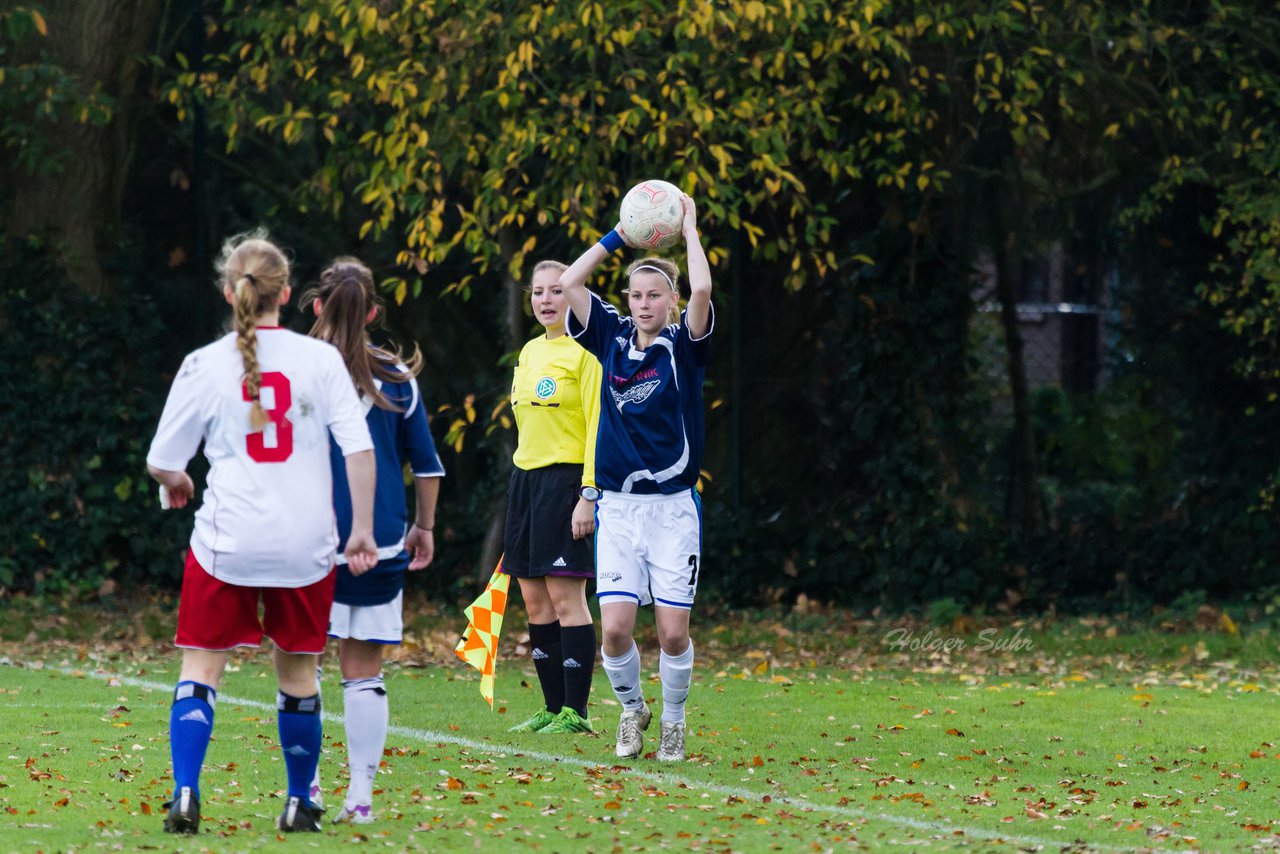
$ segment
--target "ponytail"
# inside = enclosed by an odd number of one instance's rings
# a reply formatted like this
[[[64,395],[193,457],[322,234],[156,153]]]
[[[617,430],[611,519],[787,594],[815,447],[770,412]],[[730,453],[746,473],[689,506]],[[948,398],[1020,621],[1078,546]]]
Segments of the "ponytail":
[[[311,305],[317,299],[322,305],[309,334],[334,345],[339,351],[357,389],[378,407],[390,411],[403,411],[400,407],[390,401],[377,386],[376,380],[393,383],[405,381],[405,369],[411,377],[420,373],[423,360],[416,343],[412,355],[406,358],[395,348],[385,349],[374,346],[370,340],[366,328],[371,309],[380,315],[382,307],[375,288],[371,271],[356,258],[344,256],[336,259],[321,273],[319,283],[303,294],[303,305]]]

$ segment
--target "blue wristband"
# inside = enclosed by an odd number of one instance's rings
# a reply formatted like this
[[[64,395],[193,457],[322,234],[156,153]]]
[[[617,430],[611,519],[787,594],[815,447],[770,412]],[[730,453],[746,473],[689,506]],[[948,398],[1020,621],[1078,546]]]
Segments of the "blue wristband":
[[[602,237],[599,242],[606,250],[611,254],[624,246],[624,240],[615,228]]]

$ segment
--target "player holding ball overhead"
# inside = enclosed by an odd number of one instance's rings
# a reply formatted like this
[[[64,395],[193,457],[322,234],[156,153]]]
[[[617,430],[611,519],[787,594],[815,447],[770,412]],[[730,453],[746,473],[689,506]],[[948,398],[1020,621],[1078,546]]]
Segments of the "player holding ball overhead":
[[[685,759],[685,710],[695,653],[689,634],[690,611],[696,594],[701,558],[701,504],[696,490],[704,441],[702,387],[714,321],[710,267],[699,240],[694,200],[682,195],[682,235],[686,245],[690,296],[684,313],[679,312],[678,267],[669,260],[648,256],[628,267],[627,318],[584,287],[593,269],[628,241],[622,223],[584,253],[559,277],[572,313],[566,322],[569,333],[600,360],[604,374],[596,459],[596,481],[602,492],[597,508],[597,595],[601,608],[603,665],[622,710],[616,736],[616,755],[624,759],[641,755],[651,714],[643,698],[640,656],[633,635],[639,605],[653,603],[660,649],[659,664],[663,702],[657,759],[676,762]]]
[[[185,565],[175,642],[184,652],[169,719],[174,791],[164,822],[166,832],[197,833],[201,819],[199,776],[212,733],[218,687],[232,648],[259,645],[265,633],[275,644],[273,655],[278,681],[278,730],[287,779],[285,806],[276,826],[283,831],[319,831],[319,812],[308,795],[321,750],[321,707],[316,674],[334,594],[336,537],[332,499],[330,432],[342,450],[351,497],[352,523],[344,554],[353,573],[367,572],[378,560],[372,526],[375,461],[364,413],[341,355],[333,346],[279,327],[279,312],[290,296],[289,266],[284,254],[261,233],[235,237],[224,245],[218,268],[221,290],[234,310],[234,331],[187,356],[175,378],[147,457],[148,470],[173,508],[182,508],[193,498],[194,486],[185,469],[202,442],[210,466]]]

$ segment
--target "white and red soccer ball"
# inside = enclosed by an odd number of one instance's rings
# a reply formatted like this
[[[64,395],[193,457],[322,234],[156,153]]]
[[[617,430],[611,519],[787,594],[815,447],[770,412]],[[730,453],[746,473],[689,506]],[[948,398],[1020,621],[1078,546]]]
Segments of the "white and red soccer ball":
[[[683,193],[678,187],[665,181],[653,179],[640,182],[630,189],[623,199],[620,208],[620,221],[628,239],[634,246],[654,250],[661,250],[673,245],[680,239],[684,215],[682,203]]]

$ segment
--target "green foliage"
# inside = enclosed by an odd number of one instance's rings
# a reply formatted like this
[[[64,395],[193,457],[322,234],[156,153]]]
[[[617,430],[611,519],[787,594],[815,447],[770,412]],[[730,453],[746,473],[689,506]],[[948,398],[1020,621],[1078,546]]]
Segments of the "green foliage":
[[[227,5],[210,23],[211,55],[171,79],[166,93],[182,115],[199,102],[225,138],[229,154],[283,145],[315,165],[292,189],[302,208],[356,216],[358,237],[392,246],[401,269],[384,283],[399,302],[424,289],[466,295],[524,269],[534,254],[571,252],[611,225],[613,206],[632,180],[652,173],[673,179],[701,201],[713,266],[724,271],[729,233],[742,235],[743,263],[759,271],[766,300],[807,283],[824,291],[814,315],[826,353],[812,359],[821,378],[805,403],[822,452],[785,471],[789,481],[750,488],[742,515],[711,515],[712,536],[733,554],[735,587],[752,592],[783,585],[892,603],[948,596],[989,601],[1023,585],[1024,569],[1005,563],[1004,503],[984,459],[993,449],[969,343],[970,271],[985,244],[1012,227],[1027,243],[1046,238],[1121,186],[1121,166],[1135,154],[1125,124],[1157,114],[1147,90],[1125,81],[1148,72],[1151,47],[1168,37],[1134,28],[1145,12],[1099,2],[915,5],[805,0],[677,7],[656,2],[531,4],[499,16],[488,4],[411,2],[392,7],[309,0],[291,7]],[[788,507],[782,534],[751,543],[741,534],[776,516],[780,492]],[[463,406],[448,427],[452,443],[477,423],[472,406]],[[987,225],[987,185],[996,186],[1008,212]],[[811,511],[804,496],[813,490],[824,499]]]
[[[927,607],[925,619],[932,625],[942,627],[950,627],[960,618],[964,616],[965,612],[964,607],[952,597],[946,597],[930,602]]]
[[[1280,123],[1280,68],[1275,47],[1280,39],[1280,21],[1249,3],[1223,2],[1200,7],[1158,4],[1134,12],[1150,51],[1152,69],[1168,86],[1153,98],[1148,113],[1131,116],[1129,123],[1136,132],[1159,143],[1162,158],[1144,193],[1126,214],[1130,222],[1155,222],[1195,188],[1207,193],[1195,214],[1203,231],[1216,241],[1197,289],[1200,297],[1220,315],[1224,327],[1247,342],[1248,351],[1236,365],[1244,375],[1269,380],[1280,378],[1280,352],[1274,340],[1280,313]]]
[[[55,146],[49,145],[48,136],[56,121],[68,118],[83,124],[104,125],[111,119],[115,107],[113,99],[98,90],[90,90],[70,71],[47,57],[40,44],[48,33],[48,24],[37,7],[21,5],[0,9],[0,118],[0,147],[13,165],[33,174],[46,174],[60,168]]]
[[[115,305],[75,294],[49,266],[25,259],[0,271],[7,284],[0,306],[0,394],[0,454],[7,462],[0,470],[0,512],[10,533],[0,550],[0,587],[35,592],[93,592],[108,578],[128,585],[176,578],[191,521],[158,511],[155,488],[145,469],[145,454],[163,403],[164,388],[151,360],[162,334],[152,306],[141,298]]]
[[[969,379],[975,368],[967,331],[973,309],[964,268],[931,242],[913,254],[909,243],[878,233],[867,239],[879,246],[880,264],[804,292],[820,305],[808,309],[797,334],[817,356],[817,383],[784,382],[779,400],[751,401],[763,410],[786,406],[786,419],[762,417],[749,440],[752,452],[769,461],[768,472],[748,485],[741,515],[708,513],[708,543],[731,550],[733,571],[725,575],[726,596],[770,599],[797,594],[894,607],[949,597],[965,602],[998,599],[1004,587],[1000,524],[977,487],[984,476],[984,401]]]
[[[1280,459],[1270,450],[1276,376],[1278,211],[1275,46],[1280,24],[1248,4],[1005,0],[949,3],[788,0],[675,5],[649,0],[521,4],[511,9],[466,2],[376,4],[307,0],[296,3],[225,4],[206,19],[209,53],[164,67],[163,96],[184,120],[201,105],[234,170],[255,176],[254,216],[267,198],[309,231],[318,217],[334,218],[316,244],[354,246],[387,272],[383,284],[398,302],[450,317],[434,367],[451,385],[441,431],[460,456],[443,511],[464,507],[457,549],[477,544],[500,487],[503,379],[481,344],[502,337],[493,294],[537,257],[569,257],[611,225],[616,202],[633,179],[669,178],[699,197],[721,310],[733,299],[746,309],[746,462],[740,509],[728,510],[724,406],[709,413],[708,543],[733,570],[708,577],[708,589],[734,599],[786,599],[800,594],[897,605],[949,599],[1017,608],[1085,602],[1109,609],[1176,597],[1188,584],[1217,596],[1264,579]],[[1125,287],[1109,295],[1126,318],[1123,345],[1132,364],[1112,366],[1113,385],[1095,397],[1042,392],[1032,402],[1040,458],[1036,483],[1049,507],[1044,529],[1023,538],[1008,526],[1011,445],[987,370],[1006,371],[1004,351],[981,352],[972,329],[972,271],[997,244],[1024,253],[1069,236],[1119,260]],[[730,295],[722,286],[735,237],[746,284]],[[467,312],[424,295],[481,296]],[[710,380],[723,391],[727,347],[719,345]]]
[[[1046,390],[1037,395],[1037,436],[1046,453],[1042,484],[1049,499],[1050,523],[1043,533],[1014,547],[1010,558],[1026,568],[1027,577],[1021,589],[1030,604],[1041,607],[1053,602],[1070,608],[1125,610],[1178,600],[1187,590],[1201,590],[1220,598],[1238,598],[1265,584],[1280,537],[1268,523],[1268,512],[1258,495],[1276,464],[1268,419],[1232,420],[1229,426],[1204,416],[1199,408],[1184,410],[1151,400],[1161,388],[1148,377],[1130,373],[1095,395],[1082,397]],[[1171,364],[1154,361],[1159,352],[1153,348],[1147,370],[1156,375],[1174,370]],[[1179,400],[1195,404],[1195,398],[1184,392]],[[1231,350],[1218,356],[1229,362]]]
[[[167,89],[181,116],[203,102],[232,150],[262,142],[319,150],[324,161],[299,189],[309,204],[335,210],[354,204],[366,213],[359,235],[395,235],[405,270],[422,275],[459,249],[484,273],[501,261],[512,271],[553,232],[586,243],[612,224],[613,206],[633,180],[661,173],[701,199],[708,223],[744,234],[757,261],[782,264],[782,280],[791,287],[822,277],[852,256],[836,235],[852,192],[903,201],[917,194],[946,196],[958,169],[971,169],[986,149],[1019,150],[1024,171],[1065,143],[1094,150],[1093,131],[1108,140],[1116,133],[1093,91],[1101,80],[1121,81],[1132,46],[1099,60],[1094,50],[1108,26],[1123,27],[1099,2],[1072,2],[1056,14],[1018,2],[921,8],[862,2],[748,2],[680,7],[651,0],[609,4],[531,4],[501,15],[485,4],[412,2],[389,8],[326,0],[309,0],[293,7],[227,5],[213,32],[217,47],[198,70],[178,72]],[[510,253],[495,238],[505,228],[519,235]],[[446,284],[466,291],[470,275]],[[725,258],[722,248],[711,246],[713,265]],[[1041,169],[1040,190],[1053,178]]]

